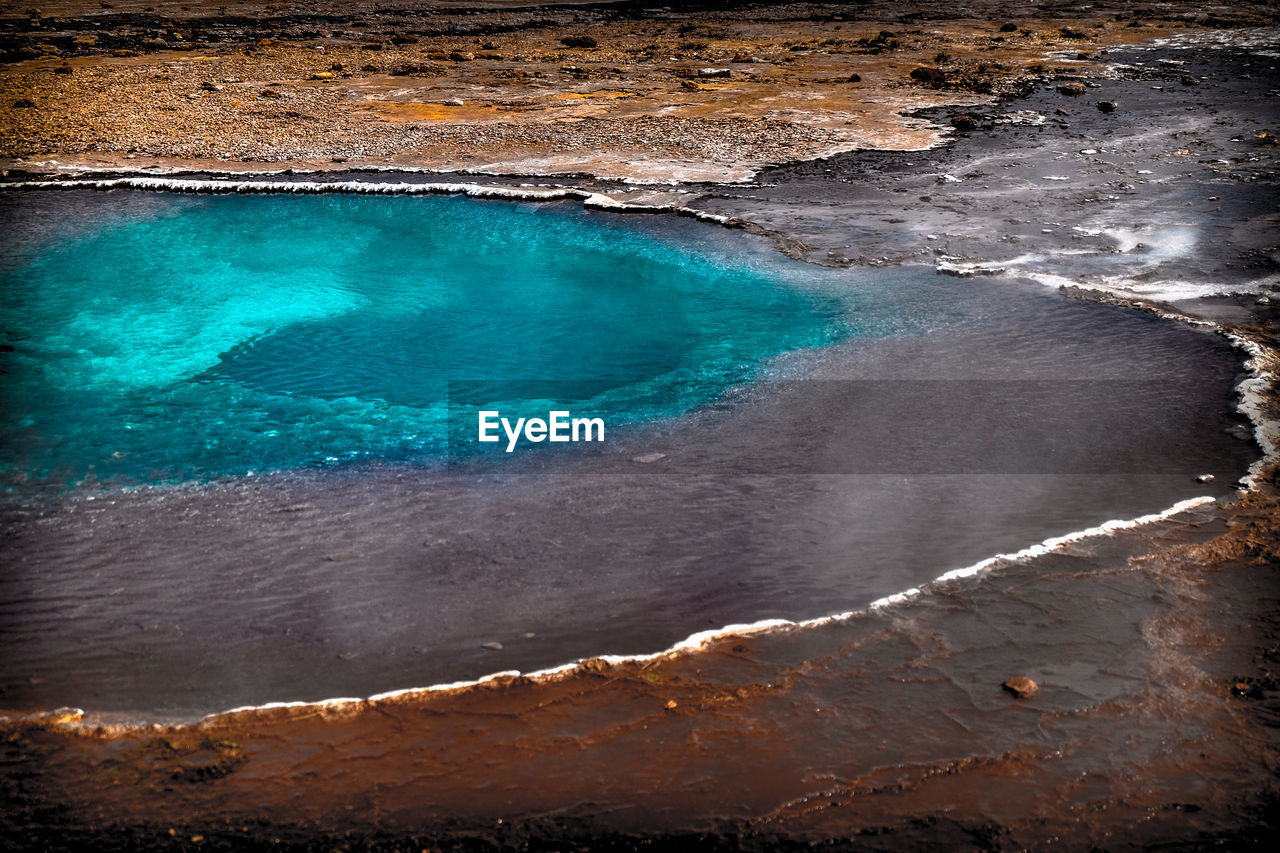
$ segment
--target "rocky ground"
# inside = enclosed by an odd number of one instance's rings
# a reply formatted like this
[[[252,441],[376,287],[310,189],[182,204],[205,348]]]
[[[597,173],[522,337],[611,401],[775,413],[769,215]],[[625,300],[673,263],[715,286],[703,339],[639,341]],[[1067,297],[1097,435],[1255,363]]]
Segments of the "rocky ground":
[[[713,5],[688,12],[633,4],[395,4],[368,9],[308,4],[55,4],[1,15],[0,163],[11,166],[72,165],[139,167],[157,165],[234,169],[395,166],[537,175],[579,173],[644,180],[742,180],[762,166],[863,147],[914,149],[938,142],[940,126],[907,113],[923,107],[979,105],[1038,76],[1072,82],[1096,70],[1108,47],[1166,36],[1190,27],[1258,24],[1268,17],[1266,9],[1169,10],[1159,3],[1077,7],[1064,3],[1028,8],[995,2],[966,5],[963,13],[886,4]]]

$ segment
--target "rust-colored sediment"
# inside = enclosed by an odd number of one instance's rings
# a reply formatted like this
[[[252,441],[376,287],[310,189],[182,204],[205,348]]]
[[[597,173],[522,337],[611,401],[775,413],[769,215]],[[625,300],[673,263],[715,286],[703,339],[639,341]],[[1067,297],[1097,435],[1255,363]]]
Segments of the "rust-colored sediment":
[[[623,665],[590,660],[568,674],[541,681],[505,676],[475,687],[362,701],[235,712],[183,727],[96,727],[72,713],[5,723],[1,774],[9,832],[22,837],[120,842],[145,849],[199,837],[203,846],[228,847],[277,839],[313,850],[353,839],[366,846],[417,844],[475,849],[532,844],[643,846],[646,840],[693,835],[751,848],[875,836],[883,846],[1085,844],[1120,838],[1137,844],[1263,838],[1270,777],[1280,765],[1280,746],[1265,724],[1276,722],[1276,667],[1276,572],[1280,564],[1280,514],[1273,473],[1256,494],[1130,533],[1142,555],[1063,581],[1082,602],[1096,594],[1101,613],[1082,608],[1065,631],[1089,637],[1092,619],[1116,619],[1150,599],[1159,603],[1138,625],[1144,643],[1119,654],[1143,657],[1136,688],[1100,702],[1080,702],[1061,687],[1018,700],[978,675],[1035,652],[1043,588],[1023,597],[1021,586],[1048,577],[1016,568],[839,626],[711,641],[702,651]],[[988,605],[999,609],[998,630],[967,638],[947,620]]]
[[[685,15],[673,12],[623,14],[604,7],[519,8],[514,4],[480,4],[468,11],[409,3],[363,12],[342,7],[297,10],[241,3],[230,8],[237,25],[218,26],[221,4],[154,3],[146,14],[132,4],[56,3],[0,18],[11,39],[10,58],[35,57],[0,69],[0,158],[9,165],[170,166],[219,169],[404,167],[528,174],[579,173],[640,180],[743,180],[763,166],[865,147],[912,149],[933,146],[945,131],[908,113],[925,107],[983,104],[1030,75],[1071,76],[1095,71],[1106,47],[1145,41],[1197,25],[1204,15],[1155,4],[1043,8],[1033,18],[1020,6],[966,3],[963,17],[880,2],[857,7],[796,4]],[[563,40],[589,32],[596,47],[570,47]],[[931,83],[910,77],[917,68],[935,69],[940,77]]]

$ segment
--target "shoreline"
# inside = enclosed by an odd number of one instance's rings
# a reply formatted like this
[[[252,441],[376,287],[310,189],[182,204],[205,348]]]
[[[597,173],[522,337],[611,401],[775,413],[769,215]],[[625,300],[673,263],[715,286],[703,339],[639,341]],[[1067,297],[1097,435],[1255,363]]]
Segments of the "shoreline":
[[[592,660],[610,664],[645,664],[671,656],[697,652],[707,643],[778,630],[791,631],[837,622],[912,599],[952,580],[979,575],[1007,563],[1031,559],[1081,540],[1166,520],[1195,507],[1216,503],[1227,509],[1247,496],[1265,497],[1268,479],[1280,464],[1280,418],[1265,413],[1279,398],[1276,375],[1280,355],[1258,340],[1259,329],[1232,329],[1158,303],[1120,299],[1109,291],[1082,286],[1073,294],[1087,301],[1137,308],[1167,321],[1209,329],[1229,340],[1241,353],[1246,376],[1237,387],[1237,410],[1249,419],[1262,454],[1240,478],[1235,499],[1226,503],[1209,496],[1185,499],[1166,509],[1134,518],[1115,519],[1090,528],[1065,532],[1010,553],[999,553],[966,567],[948,569],[925,583],[881,598],[861,608],[797,621],[771,618],[700,631],[669,647],[657,651],[628,655],[606,654],[578,659],[534,671],[500,670],[466,680],[393,689],[363,697],[337,697],[308,701],[274,701],[213,712],[194,722],[140,720],[119,730],[142,729],[154,723],[169,726],[200,726],[247,712],[312,708],[366,708],[379,701],[477,688],[499,679],[553,680],[570,675]],[[673,214],[732,228],[748,227],[750,223],[689,208],[636,205],[573,186],[553,188],[457,183],[372,183],[356,180],[312,181],[230,181],[233,174],[215,175],[208,179],[167,178],[138,175],[86,180],[50,180],[0,184],[0,190],[26,191],[88,189],[103,191],[120,188],[197,194],[322,193],[397,195],[459,195],[479,199],[541,201],[578,201],[584,208],[616,213]],[[61,725],[85,731],[100,727],[98,720],[80,709],[61,708],[1,714],[0,723],[40,723],[56,717]]]

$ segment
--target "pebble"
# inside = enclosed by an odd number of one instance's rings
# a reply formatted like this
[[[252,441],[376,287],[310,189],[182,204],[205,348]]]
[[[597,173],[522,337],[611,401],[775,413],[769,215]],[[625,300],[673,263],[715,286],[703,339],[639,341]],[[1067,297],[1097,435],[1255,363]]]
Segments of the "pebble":
[[[481,648],[486,650],[495,651],[501,650],[504,648],[502,643],[495,641],[482,643]]]
[[[632,457],[631,461],[638,463],[652,463],[660,460],[666,457],[666,453],[656,452],[652,452]]]
[[[1038,691],[1039,687],[1037,683],[1031,679],[1023,676],[1015,676],[1002,683],[1002,688],[1017,698],[1029,698],[1035,695]]]

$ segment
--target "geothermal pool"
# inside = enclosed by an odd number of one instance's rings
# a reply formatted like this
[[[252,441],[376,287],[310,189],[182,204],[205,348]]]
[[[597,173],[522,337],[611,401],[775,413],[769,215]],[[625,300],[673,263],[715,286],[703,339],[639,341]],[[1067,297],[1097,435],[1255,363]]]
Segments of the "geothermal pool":
[[[809,619],[858,608],[992,556],[1109,520],[1159,512],[1184,499],[1225,494],[1256,455],[1232,409],[1241,359],[1221,337],[1125,309],[1088,304],[1024,281],[941,276],[931,267],[830,269],[792,261],[745,233],[667,216],[617,216],[566,203],[510,203],[450,197],[72,191],[0,193],[8,239],[2,257],[5,392],[0,707],[34,709],[73,705],[135,719],[186,719],[239,705],[352,696],[561,664],[591,655],[653,653],[695,632],[768,618]],[[475,412],[490,407],[518,417],[561,407],[604,420],[605,442],[486,451],[475,440]]]
[[[48,487],[172,483],[361,459],[430,461],[446,451],[452,417],[455,451],[475,450],[476,409],[489,407],[508,413],[568,405],[618,426],[673,415],[713,399],[776,353],[899,326],[884,303],[862,311],[854,294],[832,292],[830,275],[795,264],[770,263],[564,207],[481,202],[459,197],[185,195],[121,192],[7,200],[23,204],[3,252],[3,304],[12,350],[5,355],[9,412],[3,434],[5,485],[18,498]]]

